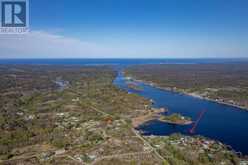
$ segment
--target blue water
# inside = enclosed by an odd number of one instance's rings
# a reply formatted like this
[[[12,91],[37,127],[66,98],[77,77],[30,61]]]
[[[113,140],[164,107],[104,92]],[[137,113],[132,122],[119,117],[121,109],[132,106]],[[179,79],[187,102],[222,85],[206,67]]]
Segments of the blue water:
[[[190,117],[195,120],[200,112],[205,108],[207,111],[197,127],[195,134],[204,136],[218,140],[228,145],[232,146],[234,150],[242,152],[244,154],[248,154],[248,112],[241,109],[196,98],[163,90],[138,82],[138,85],[142,86],[145,90],[141,91],[136,91],[128,88],[125,80],[121,72],[126,66],[137,64],[159,64],[163,63],[168,64],[194,64],[217,63],[239,63],[248,62],[248,59],[30,59],[6,60],[0,59],[0,64],[34,64],[32,65],[41,64],[64,65],[112,65],[119,71],[119,75],[114,82],[114,84],[121,88],[133,93],[136,93],[147,98],[155,101],[155,107],[165,107],[169,109],[171,114],[177,112]],[[146,135],[167,135],[178,132],[187,134],[192,125],[186,126],[175,126],[157,121],[152,121],[140,127],[141,130],[145,132]]]
[[[169,113],[180,113],[183,115],[191,117],[194,121],[198,118],[199,114],[202,110],[207,110],[203,117],[200,121],[196,129],[194,134],[198,135],[202,135],[210,138],[218,140],[232,147],[236,151],[242,152],[244,154],[248,154],[248,112],[238,108],[217,103],[200,99],[186,95],[164,90],[139,82],[135,82],[144,89],[142,91],[138,91],[128,88],[127,83],[121,72],[120,72],[114,83],[119,87],[128,91],[129,92],[138,94],[146,98],[151,99],[155,102],[154,106],[158,108],[163,107],[169,109]],[[139,129],[143,131],[145,135],[167,135],[179,132],[185,134],[189,134],[189,131],[192,127],[192,125],[182,126],[177,126],[165,123],[155,120],[142,125]]]
[[[67,65],[119,65],[124,66],[138,64],[196,64],[217,63],[239,63],[248,62],[248,59],[1,59],[0,57],[0,64],[40,64]]]

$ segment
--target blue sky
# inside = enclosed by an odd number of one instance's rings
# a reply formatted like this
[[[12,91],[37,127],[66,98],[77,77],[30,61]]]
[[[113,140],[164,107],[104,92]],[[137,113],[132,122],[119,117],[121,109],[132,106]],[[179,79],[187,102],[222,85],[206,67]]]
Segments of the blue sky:
[[[248,0],[71,0],[30,0],[30,24],[31,32],[26,35],[18,36],[0,35],[0,57],[5,58],[67,58],[153,58],[195,58],[210,57],[223,58],[248,57]],[[14,43],[10,45],[7,43]]]

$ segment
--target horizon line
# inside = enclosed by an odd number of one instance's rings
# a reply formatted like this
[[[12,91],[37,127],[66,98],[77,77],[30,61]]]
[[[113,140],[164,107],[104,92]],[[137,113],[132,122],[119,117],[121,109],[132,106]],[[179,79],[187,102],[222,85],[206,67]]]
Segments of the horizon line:
[[[149,58],[143,57],[145,58],[140,57],[134,58],[124,58],[126,57],[114,58],[107,57],[101,58],[80,58],[66,57],[62,57],[48,58],[50,57],[42,58],[10,58],[1,58],[0,56],[0,60],[49,60],[60,60],[67,59],[71,60],[75,59],[84,60],[111,60],[109,59],[114,60],[134,60],[139,59],[144,60],[146,59],[151,60],[157,60],[178,59],[210,59],[226,59],[230,60],[235,59],[248,59],[248,57],[184,57],[186,58],[179,57],[171,58],[173,57],[159,58]]]

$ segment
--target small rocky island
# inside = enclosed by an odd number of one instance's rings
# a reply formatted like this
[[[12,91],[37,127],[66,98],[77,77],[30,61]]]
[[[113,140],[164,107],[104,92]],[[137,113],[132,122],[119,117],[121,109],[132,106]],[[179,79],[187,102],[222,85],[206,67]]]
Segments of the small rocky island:
[[[135,83],[133,83],[129,82],[128,84],[128,88],[132,89],[133,90],[139,91],[143,91],[143,88],[139,86]]]
[[[192,121],[190,117],[186,117],[181,115],[182,114],[175,113],[167,116],[161,116],[159,119],[160,121],[165,122],[170,124],[181,125],[187,125],[192,124]]]

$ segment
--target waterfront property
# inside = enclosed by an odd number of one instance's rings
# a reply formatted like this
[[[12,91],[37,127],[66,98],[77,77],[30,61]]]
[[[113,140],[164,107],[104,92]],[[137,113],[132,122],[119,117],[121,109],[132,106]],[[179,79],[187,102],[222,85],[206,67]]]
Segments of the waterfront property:
[[[180,113],[181,115],[190,117],[195,122],[203,110],[207,110],[199,123],[194,131],[193,135],[200,135],[215,139],[232,146],[235,151],[240,152],[244,154],[248,154],[248,144],[246,139],[248,139],[248,134],[244,130],[248,130],[248,113],[241,109],[231,106],[225,105],[195,97],[172,91],[155,87],[140,81],[135,82],[140,85],[143,89],[143,91],[136,92],[135,90],[129,89],[126,83],[124,74],[119,74],[114,83],[119,87],[128,91],[132,93],[136,93],[148,99],[152,99],[154,102],[153,106],[158,107],[165,107],[169,109],[169,113]],[[191,136],[190,130],[192,129],[192,125],[181,125],[175,126],[156,120],[146,123],[138,128],[143,132],[144,135],[168,135],[179,132],[185,134],[190,134]]]

